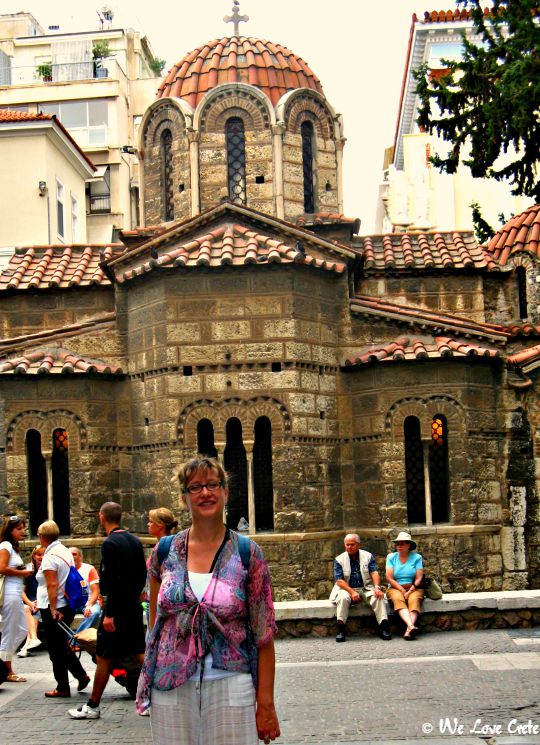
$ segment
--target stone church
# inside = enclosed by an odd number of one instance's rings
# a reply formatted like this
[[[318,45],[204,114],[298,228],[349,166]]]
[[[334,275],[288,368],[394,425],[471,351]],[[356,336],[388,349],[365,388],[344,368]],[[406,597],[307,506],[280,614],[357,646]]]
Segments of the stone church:
[[[121,244],[20,246],[0,277],[0,504],[2,511],[27,513],[32,535],[43,518],[54,517],[63,534],[90,548],[98,546],[96,510],[108,498],[124,505],[126,526],[144,535],[149,508],[169,505],[185,521],[177,488],[171,484],[172,468],[197,451],[220,456],[231,476],[227,523],[235,528],[243,517],[270,560],[277,600],[325,597],[331,585],[332,560],[347,530],[360,531],[365,546],[384,558],[398,529],[410,528],[429,567],[447,591],[516,589],[538,586],[540,533],[536,465],[540,411],[536,389],[540,364],[539,271],[540,206],[515,217],[484,247],[469,232],[359,235],[360,221],[343,215],[342,166],[344,142],[342,123],[308,64],[283,45],[235,34],[195,48],[170,70],[140,125],[141,228],[120,233]]]

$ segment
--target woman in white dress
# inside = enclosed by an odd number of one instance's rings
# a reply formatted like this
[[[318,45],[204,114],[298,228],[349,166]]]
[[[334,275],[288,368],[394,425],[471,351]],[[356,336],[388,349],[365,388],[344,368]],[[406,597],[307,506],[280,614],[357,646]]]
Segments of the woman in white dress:
[[[23,600],[22,595],[24,584],[24,579],[33,572],[26,568],[18,552],[19,548],[19,541],[26,537],[26,524],[24,518],[13,515],[4,519],[3,525],[0,534],[0,574],[4,576],[4,601],[1,609],[3,625],[0,646],[0,659],[6,663],[8,670],[7,682],[26,682],[26,678],[14,673],[12,666],[12,659],[18,647],[24,640],[27,634],[27,627]]]

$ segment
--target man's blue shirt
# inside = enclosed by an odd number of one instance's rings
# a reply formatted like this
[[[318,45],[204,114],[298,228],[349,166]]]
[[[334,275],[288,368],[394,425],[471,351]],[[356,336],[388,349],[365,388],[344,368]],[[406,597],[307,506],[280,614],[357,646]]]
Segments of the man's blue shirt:
[[[354,556],[349,555],[351,569],[351,573],[348,584],[351,588],[359,588],[364,587],[360,569],[359,552]],[[334,559],[334,581],[344,580],[344,576],[342,566]],[[375,571],[379,571],[378,566],[374,557],[371,553],[368,566],[368,570],[370,574]]]

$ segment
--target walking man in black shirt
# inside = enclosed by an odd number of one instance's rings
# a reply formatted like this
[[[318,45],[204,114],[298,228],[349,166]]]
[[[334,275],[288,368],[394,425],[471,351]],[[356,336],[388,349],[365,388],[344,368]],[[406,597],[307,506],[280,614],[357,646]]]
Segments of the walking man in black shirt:
[[[79,719],[96,719],[100,717],[100,701],[111,672],[113,659],[119,659],[129,656],[137,656],[141,666],[144,658],[145,644],[142,609],[140,599],[146,580],[146,567],[143,548],[139,539],[120,526],[122,513],[120,505],[113,502],[107,502],[100,507],[99,518],[107,536],[102,545],[101,553],[100,582],[102,592],[106,598],[98,629],[96,657],[97,663],[91,696],[87,703],[69,711],[70,718]]]

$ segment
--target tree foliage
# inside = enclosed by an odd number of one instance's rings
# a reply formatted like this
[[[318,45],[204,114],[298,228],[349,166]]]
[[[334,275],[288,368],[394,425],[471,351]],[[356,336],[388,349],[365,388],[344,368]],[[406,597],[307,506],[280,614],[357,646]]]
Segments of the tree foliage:
[[[513,194],[531,196],[540,201],[540,6],[538,0],[493,0],[490,12],[485,14],[479,0],[457,0],[458,4],[470,7],[474,30],[480,37],[480,41],[470,41],[463,34],[463,55],[460,61],[442,60],[449,73],[437,78],[431,78],[427,64],[422,65],[414,74],[417,81],[417,90],[421,103],[417,121],[420,127],[431,133],[435,131],[451,145],[448,157],[432,156],[433,164],[448,173],[455,173],[461,160],[471,171],[473,177],[491,177],[499,181],[506,180],[511,184]],[[513,159],[502,164],[496,162],[500,155],[510,152]],[[438,107],[439,116],[433,115]],[[465,157],[461,150],[467,150]]]

